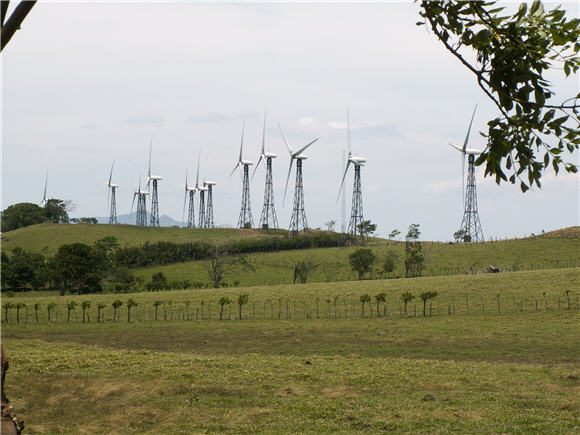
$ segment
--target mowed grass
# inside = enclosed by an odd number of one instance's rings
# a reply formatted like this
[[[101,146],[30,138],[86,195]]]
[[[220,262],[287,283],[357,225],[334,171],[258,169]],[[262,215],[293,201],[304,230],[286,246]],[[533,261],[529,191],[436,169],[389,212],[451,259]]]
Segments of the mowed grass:
[[[278,236],[287,232],[280,230],[232,229],[215,228],[211,229],[180,228],[166,227],[157,228],[128,225],[92,225],[82,224],[72,225],[40,224],[2,233],[2,250],[8,252],[16,247],[21,247],[26,250],[36,252],[41,252],[51,255],[55,254],[60,246],[64,244],[80,243],[91,244],[98,240],[108,236],[116,237],[121,246],[139,246],[147,242],[154,242],[165,241],[177,243],[200,241],[213,241],[217,242],[240,238]]]
[[[485,270],[491,265],[507,271],[547,269],[561,267],[580,267],[580,240],[565,238],[534,238],[479,244],[424,244],[425,265],[423,275],[430,276],[472,273]],[[226,268],[224,281],[230,285],[237,281],[242,286],[289,284],[293,282],[295,262],[302,260],[309,261],[318,266],[307,279],[311,282],[347,281],[356,279],[357,275],[350,267],[348,257],[357,247],[347,248],[321,248],[245,255],[254,269]],[[209,284],[207,269],[209,263],[204,260],[146,268],[135,271],[137,275],[149,280],[154,273],[162,272],[170,279]],[[404,247],[401,243],[385,241],[381,243],[375,243],[368,246],[378,255],[373,276],[378,277],[388,251],[395,251],[398,256],[395,269],[389,276],[404,276]]]
[[[540,433],[570,433],[578,430],[580,374],[578,367],[578,311],[551,311],[484,315],[395,318],[261,321],[107,323],[10,326],[2,328],[3,343],[12,360],[6,386],[9,398],[27,425],[27,433],[373,433],[385,432]]]

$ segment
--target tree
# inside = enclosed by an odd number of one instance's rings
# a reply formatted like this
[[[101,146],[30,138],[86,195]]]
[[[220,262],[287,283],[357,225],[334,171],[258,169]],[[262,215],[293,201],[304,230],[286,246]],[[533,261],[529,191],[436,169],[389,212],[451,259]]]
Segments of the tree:
[[[237,301],[239,308],[239,320],[242,320],[242,309],[243,305],[247,304],[249,300],[249,295],[247,294],[240,294],[237,299]]]
[[[38,311],[39,309],[41,304],[37,302],[33,305],[35,312],[35,317],[37,324],[39,321]]]
[[[17,319],[17,323],[19,323],[20,319],[20,310],[27,307],[27,304],[22,302],[19,302],[14,305],[14,306],[16,309]]]
[[[21,28],[22,23],[37,1],[20,1],[14,9],[7,21],[6,17],[9,5],[9,0],[4,0],[0,2],[1,12],[1,34],[0,38],[1,42],[0,51],[2,51],[13,36],[17,30]]]
[[[99,250],[82,243],[75,243],[61,246],[54,258],[56,268],[65,286],[76,289],[80,292],[96,292],[101,291],[100,281],[100,277],[106,269],[106,260],[103,252]]]
[[[294,264],[294,278],[293,282],[294,284],[298,281],[303,284],[307,282],[308,277],[319,265],[309,261],[300,260]]]
[[[382,292],[376,295],[375,296],[375,301],[377,302],[376,306],[377,312],[377,317],[380,317],[380,310],[379,312],[380,304],[381,302],[386,303],[386,293],[384,292]]]
[[[69,217],[67,211],[67,205],[65,201],[58,199],[53,198],[46,201],[44,208],[44,214],[47,220],[52,223],[57,224],[65,224],[69,223]]]
[[[397,229],[395,229],[388,234],[388,239],[393,240],[400,234],[400,231]]]
[[[44,222],[46,218],[43,208],[33,203],[20,203],[11,205],[2,211],[1,228],[3,233],[9,231],[19,228],[37,224]]]
[[[462,229],[456,231],[453,235],[455,242],[459,243],[465,241],[466,232]]]
[[[132,321],[131,320],[131,309],[134,307],[138,306],[138,303],[132,298],[131,298],[127,300],[126,304],[128,312],[127,311],[128,317],[128,322]]]
[[[48,322],[50,323],[52,319],[51,318],[51,314],[54,309],[56,309],[57,305],[56,303],[52,302],[47,304],[47,308]]]
[[[404,303],[404,307],[405,315],[408,315],[407,308],[407,304],[415,298],[416,297],[409,292],[406,292],[401,295],[401,299]]]
[[[361,303],[362,307],[362,316],[364,319],[365,315],[365,303],[370,303],[371,301],[371,297],[366,292],[365,294],[361,295],[359,299]]]
[[[336,224],[336,220],[333,219],[325,223],[326,228],[327,226],[328,231],[334,231],[334,228]]]
[[[228,297],[221,297],[219,300],[220,307],[220,311],[219,318],[221,321],[223,318],[223,310],[225,305],[229,305],[232,302],[230,298]]]
[[[426,314],[426,305],[427,301],[435,298],[438,294],[436,291],[428,291],[420,294],[420,297],[423,302],[423,315],[425,318]]]
[[[424,263],[424,257],[422,253],[422,245],[419,240],[420,233],[419,224],[411,224],[405,237],[405,277],[417,277],[421,276]]]
[[[209,261],[206,265],[206,269],[211,283],[214,288],[219,288],[222,282],[226,268],[233,269],[234,272],[240,269],[250,270],[254,270],[254,267],[248,263],[245,257],[235,254],[236,250],[235,249],[229,249],[225,246],[216,244],[209,250]]]
[[[123,303],[121,300],[117,299],[116,300],[111,303],[113,304],[111,304],[114,310],[113,317],[113,321],[119,318],[117,313],[119,308],[120,307],[124,304]]]
[[[384,273],[387,275],[391,274],[394,271],[395,267],[397,261],[399,256],[398,255],[395,251],[391,250],[389,250],[384,260],[382,268]]]
[[[102,310],[107,306],[105,304],[101,302],[102,303],[98,303],[97,308],[98,312],[98,316],[97,321],[100,322],[101,320],[101,314]],[[104,321],[104,318],[103,319]]]
[[[154,274],[153,274],[149,283],[147,283],[147,289],[150,291],[157,291],[164,290],[168,288],[168,282],[166,277],[162,272],[158,272]]]
[[[83,301],[81,304],[83,320],[82,320],[84,324],[85,320],[85,317],[89,323],[90,321],[90,317],[88,312],[86,311],[89,310],[91,305],[91,301]]]
[[[35,288],[43,287],[46,281],[46,273],[45,258],[42,254],[26,252],[21,247],[17,247],[12,250],[12,257],[4,255],[2,273],[6,275],[3,279],[5,280],[5,285],[14,289],[30,287]]]
[[[8,311],[16,306],[11,302],[7,302],[3,304],[4,312],[4,322],[7,323],[8,321]]]
[[[372,250],[368,248],[360,248],[349,254],[349,262],[353,271],[356,271],[358,274],[358,279],[362,280],[365,273],[371,272],[372,267],[376,260],[376,256]]]
[[[579,51],[580,19],[566,20],[565,12],[558,7],[546,12],[540,1],[534,1],[530,7],[523,3],[514,15],[502,15],[503,8],[487,1],[438,2],[423,0],[421,4],[423,21],[418,23],[428,25],[447,50],[475,75],[477,83],[499,111],[498,117],[488,122],[487,145],[475,164],[486,164],[485,175],[494,176],[497,184],[502,181],[519,182],[523,193],[535,184],[539,187],[542,173],[551,164],[556,175],[562,167],[568,172],[577,173],[576,164],[564,162],[563,155],[577,151],[580,143],[580,122],[578,116],[580,94],[554,102],[555,94],[551,88],[552,75],[559,70],[567,77],[578,70],[580,63]],[[504,170],[512,172],[509,179]]]
[[[71,312],[75,310],[76,306],[78,305],[76,301],[71,301],[67,303],[67,322],[70,322],[70,316]]]
[[[366,220],[357,225],[357,230],[360,235],[364,246],[365,241],[365,237],[367,237],[375,233],[377,228],[377,225],[372,223],[370,220]]]

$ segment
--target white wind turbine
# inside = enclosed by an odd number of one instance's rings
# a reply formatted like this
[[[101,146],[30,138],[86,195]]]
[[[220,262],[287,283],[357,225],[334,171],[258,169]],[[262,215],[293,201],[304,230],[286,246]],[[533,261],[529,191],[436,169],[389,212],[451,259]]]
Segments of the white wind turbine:
[[[251,210],[249,179],[249,166],[253,165],[253,161],[245,160],[243,158],[243,144],[245,125],[245,118],[244,120],[242,131],[240,149],[238,161],[236,165],[230,174],[230,178],[238,167],[243,166],[242,181],[242,194],[241,207],[238,222],[238,228],[253,228],[253,220]]]

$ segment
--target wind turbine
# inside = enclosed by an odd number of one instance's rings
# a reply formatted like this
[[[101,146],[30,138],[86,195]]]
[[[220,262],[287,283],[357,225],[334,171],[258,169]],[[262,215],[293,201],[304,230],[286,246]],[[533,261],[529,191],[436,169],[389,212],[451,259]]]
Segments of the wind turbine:
[[[205,198],[205,194],[209,189],[203,183],[200,187],[199,180],[199,176],[200,158],[201,150],[198,156],[198,164],[197,171],[195,189],[199,192],[200,198],[199,206],[198,227],[201,228],[205,228],[206,220],[206,211]]]
[[[46,205],[47,199],[47,188],[48,176],[49,172],[47,171],[45,179],[45,183],[44,188],[43,198],[41,202],[40,203],[41,207],[43,205]]]
[[[116,203],[116,190],[119,186],[116,184],[112,184],[112,176],[114,165],[114,161],[113,161],[108,182],[105,183],[108,187],[108,198],[107,202],[109,205],[109,224],[117,224]]]
[[[464,212],[460,229],[463,231],[465,242],[478,241],[484,241],[483,231],[482,230],[478,212],[477,197],[475,177],[475,156],[481,154],[481,151],[471,148],[467,148],[470,132],[477,107],[476,103],[462,148],[460,148],[450,143],[449,145],[461,152],[462,164],[462,182],[463,188],[462,192],[464,204]],[[465,188],[465,159],[466,155],[468,159],[467,190]]]
[[[146,226],[146,196],[150,193],[147,191],[141,190],[141,177],[139,177],[139,183],[134,192],[130,215],[132,216],[133,207],[134,205],[135,199],[137,196],[137,207],[136,226]]]
[[[272,168],[272,158],[278,158],[276,154],[265,151],[265,138],[266,116],[266,109],[264,115],[262,146],[260,157],[256,165],[253,175],[254,176],[261,161],[265,159],[266,163],[266,173],[264,197],[264,202],[259,224],[260,228],[279,228],[274,203]]]
[[[290,155],[290,161],[288,174],[284,194],[283,204],[284,204],[289,180],[294,160],[296,160],[296,177],[294,197],[293,208],[289,229],[290,234],[297,234],[300,229],[307,229],[308,227],[307,221],[304,209],[304,194],[303,185],[302,162],[309,157],[304,154],[302,154],[306,149],[318,140],[318,137],[297,151],[293,151],[290,147],[286,139],[279,123],[278,124],[280,131]]]
[[[363,220],[363,206],[362,199],[361,176],[361,168],[367,160],[366,158],[352,155],[350,130],[349,113],[347,108],[347,139],[348,157],[346,166],[337,197],[337,203],[339,198],[349,167],[352,164],[354,168],[354,177],[351,212],[351,217],[348,228],[348,235],[355,236],[358,234],[362,239],[363,235],[362,228],[359,227]]]
[[[205,228],[214,228],[215,224],[214,223],[213,200],[213,188],[217,183],[214,181],[204,181],[204,185],[207,189],[207,201],[206,205],[205,224]]]
[[[149,190],[149,185],[152,180],[153,184],[152,195],[151,209],[150,226],[159,227],[159,216],[158,193],[158,181],[163,179],[162,177],[155,175],[151,175],[151,166],[152,144],[152,138],[151,136],[148,173],[147,190]]]
[[[240,165],[243,167],[242,180],[242,192],[241,207],[238,222],[238,228],[253,228],[253,220],[251,210],[249,179],[249,166],[253,165],[253,162],[242,158],[243,152],[243,144],[245,125],[245,121],[244,119],[241,138],[240,151],[238,161],[236,165],[230,174],[230,177]]]
[[[194,201],[194,197],[197,190],[195,186],[188,186],[188,174],[186,168],[185,185],[185,193],[183,210],[182,219],[183,220],[185,212],[185,207],[189,196],[188,217],[187,224],[187,228],[195,228],[195,224]]]

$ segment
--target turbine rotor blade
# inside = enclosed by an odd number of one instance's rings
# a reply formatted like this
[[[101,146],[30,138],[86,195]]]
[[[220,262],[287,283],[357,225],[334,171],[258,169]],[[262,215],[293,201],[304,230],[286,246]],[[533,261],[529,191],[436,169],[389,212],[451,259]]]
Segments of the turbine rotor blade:
[[[239,157],[238,163],[242,161],[243,143],[245,127],[245,119],[244,117],[242,132],[241,136],[241,140]]]
[[[287,190],[289,179],[291,172],[294,159],[294,158],[291,157],[290,162],[290,164],[287,178],[284,192],[283,205],[284,207],[286,195],[287,194]]]
[[[108,184],[110,186],[112,180],[112,176],[114,164],[114,159],[113,161],[110,173]]]
[[[257,170],[260,163],[263,159],[263,154],[261,154],[259,159],[252,174],[252,180]]]
[[[460,148],[450,143],[449,144],[450,146],[462,153],[464,153],[464,151]]]
[[[130,218],[131,218],[133,210],[135,198],[137,195],[136,191],[133,196],[133,200],[132,202],[130,214]]]
[[[200,162],[201,148],[198,154],[197,170],[196,177],[196,185],[195,183],[196,190],[199,186],[199,170]]]
[[[310,146],[318,140],[318,138],[316,138],[308,144],[299,150],[295,153],[292,155],[296,156],[299,155],[304,151]]]
[[[280,125],[280,123],[278,123],[278,126],[284,141],[288,150],[291,156],[292,155],[293,155],[292,149],[290,147],[288,143]]]
[[[265,152],[265,137],[266,119],[266,109],[265,107],[264,116],[263,128],[262,145],[262,149],[261,154],[263,155]]]
[[[47,185],[49,171],[48,173],[48,170],[45,179],[45,181],[43,197],[42,203],[46,203]]]
[[[182,222],[184,222],[185,210],[187,200],[188,192],[186,188],[185,193],[183,206],[182,217]]]
[[[347,174],[350,163],[352,163],[348,159],[346,167],[340,186],[337,197],[337,203],[338,203],[343,185]]]
[[[465,152],[467,145],[474,117],[477,108],[477,104],[476,103],[472,116],[467,133],[462,149],[463,152]]]
[[[349,114],[349,110],[347,107],[347,139],[348,155],[350,158],[351,154],[351,142],[350,129]]]
[[[235,171],[240,165],[239,161],[229,175],[229,177],[231,177]],[[198,187],[198,183],[196,180],[196,188]]]

